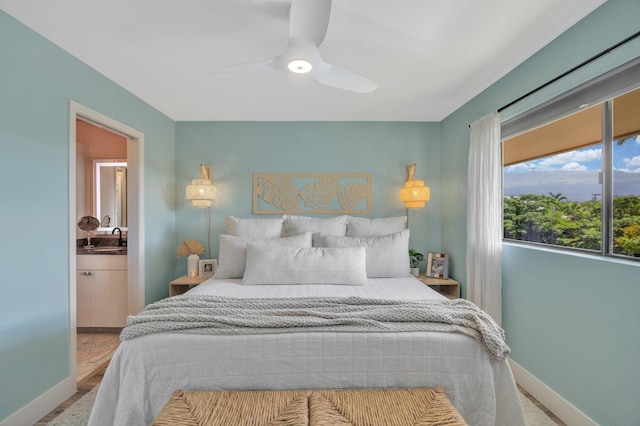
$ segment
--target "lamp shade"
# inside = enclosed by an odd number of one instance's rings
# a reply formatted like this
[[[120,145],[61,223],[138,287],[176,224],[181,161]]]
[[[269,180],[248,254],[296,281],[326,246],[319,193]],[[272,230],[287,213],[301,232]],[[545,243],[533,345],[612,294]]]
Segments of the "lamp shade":
[[[424,208],[426,201],[430,201],[430,189],[424,185],[423,180],[411,180],[406,182],[404,188],[401,189],[400,194],[400,198],[407,208]]]
[[[211,183],[210,179],[193,179],[191,185],[186,186],[186,199],[191,200],[194,207],[210,207],[212,204],[212,200],[216,199],[216,188]]]

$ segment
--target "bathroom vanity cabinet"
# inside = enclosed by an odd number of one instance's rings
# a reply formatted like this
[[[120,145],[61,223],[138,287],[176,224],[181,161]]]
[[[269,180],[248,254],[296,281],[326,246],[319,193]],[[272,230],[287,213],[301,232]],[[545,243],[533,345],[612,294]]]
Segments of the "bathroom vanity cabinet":
[[[77,274],[76,284],[77,302],[77,327],[122,327],[126,326],[127,308],[127,255],[77,255]]]

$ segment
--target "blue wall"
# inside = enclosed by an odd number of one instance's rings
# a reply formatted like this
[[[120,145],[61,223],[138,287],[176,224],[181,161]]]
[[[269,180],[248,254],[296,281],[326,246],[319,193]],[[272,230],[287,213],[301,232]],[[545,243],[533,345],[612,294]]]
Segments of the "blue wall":
[[[167,282],[185,271],[185,261],[174,257],[175,246],[185,238],[206,239],[205,211],[191,207],[184,198],[184,187],[199,174],[198,163],[211,164],[220,195],[212,210],[213,256],[217,253],[217,234],[223,231],[223,216],[251,217],[252,172],[371,172],[373,177],[373,217],[400,215],[406,212],[397,197],[408,163],[417,162],[417,175],[432,188],[432,200],[424,210],[411,210],[412,246],[427,251],[440,249],[452,254],[452,276],[466,284],[466,176],[469,133],[468,124],[516,98],[637,30],[640,0],[611,0],[441,123],[176,123],[0,11],[0,178],[3,202],[0,217],[5,225],[1,247],[4,290],[0,303],[0,420],[51,388],[68,375],[68,193],[68,99],[74,100],[145,133],[144,167],[145,207],[146,302],[168,295]],[[638,366],[635,356],[639,351],[639,265],[509,245],[504,250],[503,290],[504,323],[513,359],[596,421],[609,425],[640,424]]]
[[[640,411],[637,405],[640,400],[640,364],[637,357],[640,352],[640,334],[637,329],[640,324],[640,265],[636,262],[613,261],[585,255],[558,255],[557,251],[515,245],[505,245],[503,275],[504,316],[508,319],[505,329],[512,349],[512,358],[538,378],[602,425],[640,425]]]
[[[147,300],[152,299],[160,292],[166,292],[167,283],[173,276],[172,266],[166,263],[174,251],[174,147],[175,125],[173,121],[4,13],[0,11],[0,179],[1,196],[0,217],[3,228],[0,243],[0,266],[3,290],[0,299],[0,421],[45,392],[68,376],[69,266],[68,188],[69,152],[69,99],[74,100],[145,133],[144,170],[147,274],[148,281]]]
[[[504,248],[503,265],[503,323],[512,353],[512,359],[594,420],[603,425],[640,425],[640,365],[637,354],[640,350],[640,277],[640,263],[625,262],[506,244]],[[442,168],[443,250],[462,260],[466,254],[466,171],[468,163],[469,124],[493,110],[497,109],[637,31],[640,14],[640,0],[610,0],[542,50],[442,122],[442,155],[452,167]],[[452,274],[466,283],[466,269],[464,263],[456,261]]]
[[[441,246],[440,221],[440,146],[439,123],[349,122],[180,122],[176,124],[176,181],[178,190],[176,220],[177,244],[184,239],[197,239],[206,244],[206,224],[203,210],[192,207],[183,196],[185,186],[199,176],[199,162],[212,165],[212,179],[218,190],[218,198],[212,206],[212,256],[217,257],[218,246],[217,235],[224,232],[223,218],[228,215],[239,217],[252,217],[252,173],[257,172],[290,173],[316,172],[321,173],[342,173],[355,172],[372,174],[372,213],[369,217],[401,216],[406,214],[406,209],[399,199],[399,192],[406,178],[406,165],[416,162],[416,176],[430,186],[432,199],[425,208],[410,211],[411,246],[424,251],[438,251]],[[187,260],[180,259],[176,266],[176,275],[185,273]]]

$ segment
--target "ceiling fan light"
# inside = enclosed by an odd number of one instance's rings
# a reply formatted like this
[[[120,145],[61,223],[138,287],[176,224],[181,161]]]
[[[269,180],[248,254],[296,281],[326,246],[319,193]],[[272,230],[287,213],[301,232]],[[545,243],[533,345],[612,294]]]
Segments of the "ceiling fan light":
[[[297,60],[293,60],[288,63],[288,69],[293,72],[296,73],[302,74],[307,73],[312,70],[312,66],[308,61],[296,59]]]

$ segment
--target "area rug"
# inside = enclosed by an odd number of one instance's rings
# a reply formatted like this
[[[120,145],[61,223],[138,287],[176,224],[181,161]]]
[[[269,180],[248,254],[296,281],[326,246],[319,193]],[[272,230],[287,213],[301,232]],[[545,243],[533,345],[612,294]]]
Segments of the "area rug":
[[[352,426],[383,425],[387,426],[430,425],[465,426],[467,425],[445,394],[442,388],[326,390],[270,391],[176,391],[154,421],[152,426],[173,426],[178,424],[200,426],[250,425],[326,426],[337,425]]]
[[[96,396],[99,386],[96,386],[72,405],[59,415],[48,423],[47,426],[87,426],[89,418]]]
[[[529,399],[525,395],[520,392],[520,396],[521,404],[523,408],[525,420],[527,426],[556,426],[559,424],[553,420],[548,416]]]
[[[91,409],[93,405],[98,388],[98,386],[85,395],[79,400],[54,419],[48,423],[48,426],[87,426]],[[557,426],[557,424],[524,395],[520,392],[520,397],[525,415],[525,419],[527,426]]]

